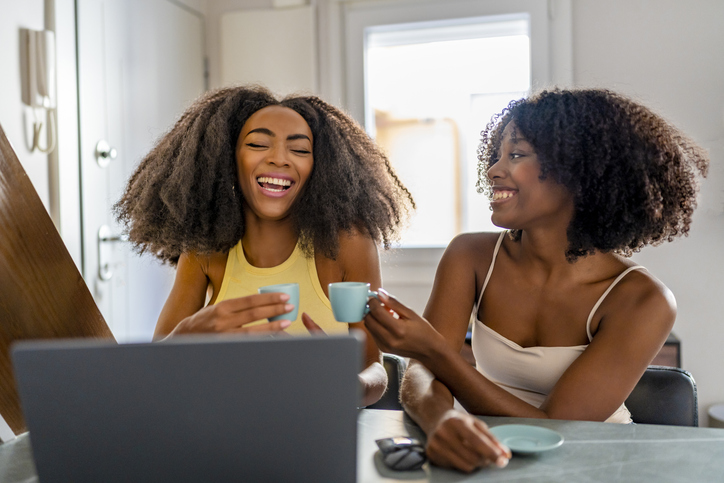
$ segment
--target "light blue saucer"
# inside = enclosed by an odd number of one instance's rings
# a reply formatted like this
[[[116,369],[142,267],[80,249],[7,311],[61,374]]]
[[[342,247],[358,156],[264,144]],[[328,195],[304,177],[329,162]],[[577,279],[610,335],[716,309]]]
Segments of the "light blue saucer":
[[[557,432],[546,428],[529,425],[511,424],[509,425],[502,425],[490,428],[490,431],[504,444],[513,452],[521,454],[531,454],[546,451],[560,446],[564,440],[563,436]]]

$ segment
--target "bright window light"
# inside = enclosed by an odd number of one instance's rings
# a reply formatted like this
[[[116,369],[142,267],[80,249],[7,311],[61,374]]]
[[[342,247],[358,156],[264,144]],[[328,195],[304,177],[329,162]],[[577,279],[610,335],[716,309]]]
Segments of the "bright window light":
[[[367,129],[389,156],[394,167],[415,198],[418,209],[401,241],[404,247],[445,246],[456,235],[464,231],[492,230],[488,200],[476,192],[476,154],[480,133],[494,114],[501,111],[510,101],[524,96],[530,88],[530,44],[528,15],[487,17],[370,27],[365,30],[365,105]]]

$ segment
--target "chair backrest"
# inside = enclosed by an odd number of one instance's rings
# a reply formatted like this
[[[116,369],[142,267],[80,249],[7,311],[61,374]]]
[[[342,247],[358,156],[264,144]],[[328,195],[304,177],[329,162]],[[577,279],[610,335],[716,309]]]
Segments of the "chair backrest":
[[[403,410],[399,399],[401,382],[408,364],[405,359],[399,356],[393,354],[383,353],[383,363],[388,376],[388,384],[386,392],[378,402],[366,407],[372,409],[382,409]]]
[[[625,403],[630,412],[635,423],[686,426],[698,426],[698,411],[697,388],[693,377],[690,372],[675,367],[659,366],[649,366],[627,399]]]
[[[113,337],[68,251],[4,133],[0,126],[0,413],[15,434],[25,431],[25,423],[21,411],[9,353],[11,345],[15,340],[86,337],[109,338]]]

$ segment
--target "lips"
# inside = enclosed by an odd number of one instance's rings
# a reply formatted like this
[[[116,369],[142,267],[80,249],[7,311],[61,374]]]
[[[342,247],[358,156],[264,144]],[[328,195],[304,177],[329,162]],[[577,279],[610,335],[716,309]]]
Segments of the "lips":
[[[511,198],[517,194],[517,191],[515,190],[503,188],[493,188],[493,192],[491,197],[491,201],[496,202],[501,202]]]
[[[293,181],[289,179],[265,176],[261,176],[257,178],[257,183],[263,188],[267,190],[278,192],[285,191],[290,188],[293,183]]]
[[[264,194],[274,197],[282,196],[296,183],[290,176],[273,173],[266,173],[268,174],[261,175],[256,178],[256,181]]]

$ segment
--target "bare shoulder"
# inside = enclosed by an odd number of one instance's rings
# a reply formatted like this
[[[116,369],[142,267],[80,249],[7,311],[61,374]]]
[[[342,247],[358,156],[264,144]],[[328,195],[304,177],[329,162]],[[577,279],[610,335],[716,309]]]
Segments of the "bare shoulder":
[[[348,259],[371,254],[377,254],[377,246],[374,240],[368,235],[363,233],[356,229],[354,229],[348,232],[346,230],[339,235],[339,254],[338,258],[343,259]]]
[[[624,277],[607,298],[605,312],[611,315],[613,319],[617,319],[629,321],[646,321],[646,325],[653,325],[662,331],[670,331],[675,321],[677,309],[674,295],[668,287],[651,273],[646,270],[633,270]]]
[[[216,253],[204,254],[193,252],[182,253],[179,259],[178,266],[180,270],[181,266],[188,268],[192,268],[196,270],[200,270],[208,277],[215,272],[222,271],[222,276],[227,262],[228,252],[218,252]]]
[[[228,255],[228,252],[219,252],[207,254],[202,254],[191,252],[181,256],[179,260],[177,278],[182,271],[190,276],[192,275],[199,280],[198,284],[203,284],[205,293],[210,288],[211,302],[214,303],[222,284],[225,273]]]
[[[380,266],[378,250],[376,243],[370,236],[357,230],[340,232],[339,239],[339,249],[336,259],[331,259],[320,253],[315,253],[315,263],[321,285],[326,289],[328,283],[343,281],[365,281],[376,287],[380,286]]]
[[[441,263],[450,264],[466,264],[472,268],[480,264],[487,266],[489,265],[496,245],[501,234],[492,232],[478,232],[476,233],[466,233],[456,236],[450,243],[446,249]]]

